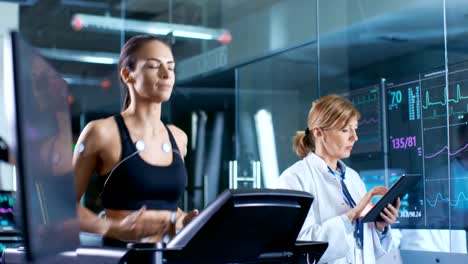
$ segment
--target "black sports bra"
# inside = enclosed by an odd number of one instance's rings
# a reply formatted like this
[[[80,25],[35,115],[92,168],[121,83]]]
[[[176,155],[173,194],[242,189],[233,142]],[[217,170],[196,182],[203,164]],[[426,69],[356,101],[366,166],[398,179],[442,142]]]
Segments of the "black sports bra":
[[[116,165],[111,172],[105,175],[98,177],[103,189],[101,194],[103,207],[108,209],[121,210],[137,210],[144,206],[148,209],[159,210],[177,210],[177,203],[185,188],[187,180],[187,175],[185,165],[181,157],[176,143],[170,130],[165,126],[169,136],[172,147],[173,161],[169,166],[164,167],[151,165],[145,162],[140,156],[121,115],[114,116],[117,123],[121,139],[122,151],[121,162]],[[110,173],[112,177],[108,178]]]

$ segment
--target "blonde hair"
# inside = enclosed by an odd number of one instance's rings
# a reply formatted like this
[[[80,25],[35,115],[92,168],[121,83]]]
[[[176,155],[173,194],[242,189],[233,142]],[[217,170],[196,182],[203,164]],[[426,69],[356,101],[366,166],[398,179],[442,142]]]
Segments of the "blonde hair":
[[[293,149],[298,156],[302,158],[306,157],[310,151],[315,151],[315,144],[312,132],[314,128],[320,128],[325,130],[330,129],[343,129],[349,122],[353,118],[360,119],[360,114],[350,101],[338,95],[333,94],[331,95],[323,96],[313,103],[308,115],[307,124],[307,136],[305,131],[299,131],[293,138]]]

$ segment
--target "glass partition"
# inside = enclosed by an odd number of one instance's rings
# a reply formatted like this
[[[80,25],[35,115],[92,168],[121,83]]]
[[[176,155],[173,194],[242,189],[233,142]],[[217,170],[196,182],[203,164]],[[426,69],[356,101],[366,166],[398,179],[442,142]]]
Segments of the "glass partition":
[[[272,183],[282,171],[292,164],[297,158],[292,149],[292,138],[298,130],[302,130],[306,128],[305,122],[312,100],[317,97],[317,46],[314,42],[272,56],[241,67],[237,71],[237,96],[236,107],[237,115],[236,119],[237,149],[236,157],[237,163],[237,175],[242,178],[254,176],[261,180],[261,185],[255,187],[272,187]],[[255,162],[260,162],[261,169],[255,171]]]
[[[445,206],[449,208],[448,223],[449,227],[456,230],[451,231],[451,243],[450,247],[452,252],[456,252],[467,253],[466,243],[467,239],[466,231],[468,227],[468,109],[468,52],[465,48],[468,40],[464,21],[467,16],[467,6],[465,2],[454,0],[445,0],[446,22],[446,45],[447,49],[446,53],[447,61],[445,70],[447,71],[446,77],[446,88],[440,92],[446,93],[441,101],[448,119],[443,125],[448,135],[445,146],[447,148],[440,154],[448,163],[443,168],[445,172],[446,183],[449,187],[449,192],[440,194],[434,198],[440,204],[439,200],[446,204]],[[431,104],[435,106],[441,106],[434,104],[438,101],[430,100]]]
[[[378,185],[390,185],[403,174],[421,178],[421,184],[403,200],[396,236],[401,249],[452,252],[466,252],[466,232],[462,229],[468,229],[467,139],[468,91],[466,79],[468,75],[468,36],[466,32],[468,5],[465,0],[255,0],[161,0],[63,1],[22,1],[17,6],[20,33],[41,52],[67,81],[71,92],[68,100],[71,107],[73,133],[75,140],[83,127],[91,120],[120,112],[122,93],[116,69],[120,48],[130,36],[145,33],[156,34],[170,43],[177,62],[176,85],[171,102],[163,106],[163,120],[181,127],[189,136],[189,150],[186,161],[190,179],[185,204],[201,208],[227,187],[272,187],[272,181],[299,159],[292,149],[292,138],[296,132],[305,129],[308,112],[313,101],[322,96],[334,93],[343,95],[353,102],[362,115],[359,125],[359,139],[346,163],[360,173],[368,189]],[[91,195],[86,202],[91,209],[100,211],[99,200]],[[6,181],[2,170],[1,183]],[[96,196],[98,189],[89,191]]]
[[[359,123],[359,139],[346,163],[361,174],[368,190],[377,185],[389,186],[402,175],[422,178],[420,184],[410,193],[403,198],[398,222],[394,225],[395,238],[402,238],[397,242],[400,249],[466,253],[466,235],[463,229],[467,229],[466,206],[466,150],[468,90],[464,88],[466,65],[466,35],[463,26],[466,19],[466,4],[456,0],[438,1],[360,1],[333,0],[317,2],[317,23],[309,25],[309,30],[317,32],[317,41],[312,44],[295,47],[238,68],[237,73],[236,131],[237,135],[237,176],[259,175],[252,167],[252,161],[260,161],[262,186],[268,187],[272,179],[298,160],[291,149],[291,139],[297,130],[303,130],[310,105],[318,97],[334,93],[347,97],[361,112],[362,117]],[[292,57],[301,59],[284,61]]]
[[[464,146],[452,149],[451,131],[454,123],[462,116],[457,112],[466,111],[466,102],[461,102],[463,94],[459,83],[463,81],[462,65],[452,65],[447,75],[446,49],[445,45],[455,31],[445,27],[444,1],[353,1],[334,0],[319,2],[318,15],[319,19],[320,87],[321,95],[336,93],[344,95],[354,103],[362,114],[358,132],[360,138],[347,164],[359,172],[369,190],[376,185],[390,185],[402,175],[422,178],[420,184],[402,200],[398,223],[392,226],[401,229],[400,249],[409,250],[422,250],[452,252],[466,252],[466,236],[446,229],[465,228],[461,215],[454,210],[455,198],[451,171],[452,156]]]

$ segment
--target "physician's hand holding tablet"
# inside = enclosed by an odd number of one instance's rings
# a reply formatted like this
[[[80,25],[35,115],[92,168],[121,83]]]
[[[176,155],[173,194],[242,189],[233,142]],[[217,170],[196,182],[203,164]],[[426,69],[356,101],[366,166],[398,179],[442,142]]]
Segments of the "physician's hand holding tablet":
[[[363,210],[360,216],[364,218],[360,219],[363,223],[370,222],[375,222],[376,227],[379,231],[383,231],[386,226],[394,223],[398,217],[398,213],[400,206],[400,198],[407,194],[412,188],[418,184],[420,177],[402,175],[392,186],[388,192],[384,192],[385,195],[374,205],[370,204],[367,197],[371,197],[378,195],[382,195],[381,193],[384,187],[376,187],[366,194],[360,202],[367,203],[369,206]]]
[[[396,201],[396,202],[395,206],[389,203],[379,214],[383,220],[384,221],[375,221],[375,224],[378,231],[383,232],[386,226],[393,224],[397,219],[399,214],[400,202],[400,197],[398,197]]]
[[[346,216],[347,215],[351,222],[362,217],[365,217],[372,210],[374,206],[371,202],[372,198],[376,196],[381,196],[385,195],[388,191],[387,187],[381,186],[377,186],[372,189],[364,195],[354,208],[347,212]],[[394,223],[398,217],[398,211],[400,207],[400,200],[398,197],[394,205],[389,203],[380,213],[382,221],[376,220],[375,223],[376,227],[380,232],[384,231],[385,227]]]

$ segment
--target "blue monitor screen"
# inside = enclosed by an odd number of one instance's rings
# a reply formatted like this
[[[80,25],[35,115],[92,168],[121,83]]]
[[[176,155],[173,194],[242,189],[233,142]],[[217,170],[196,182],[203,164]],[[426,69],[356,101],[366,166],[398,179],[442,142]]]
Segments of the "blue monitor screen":
[[[398,222],[394,227],[407,228],[468,229],[468,82],[468,67],[467,62],[449,66],[448,80],[444,70],[436,70],[426,73],[421,73],[418,78],[409,78],[393,81],[383,80],[382,83],[360,89],[353,90],[344,94],[357,108],[361,114],[358,133],[359,137],[349,161],[351,166],[359,172],[368,190],[377,185],[385,185],[389,186],[402,175],[420,177],[421,181],[409,194],[403,197]]]

